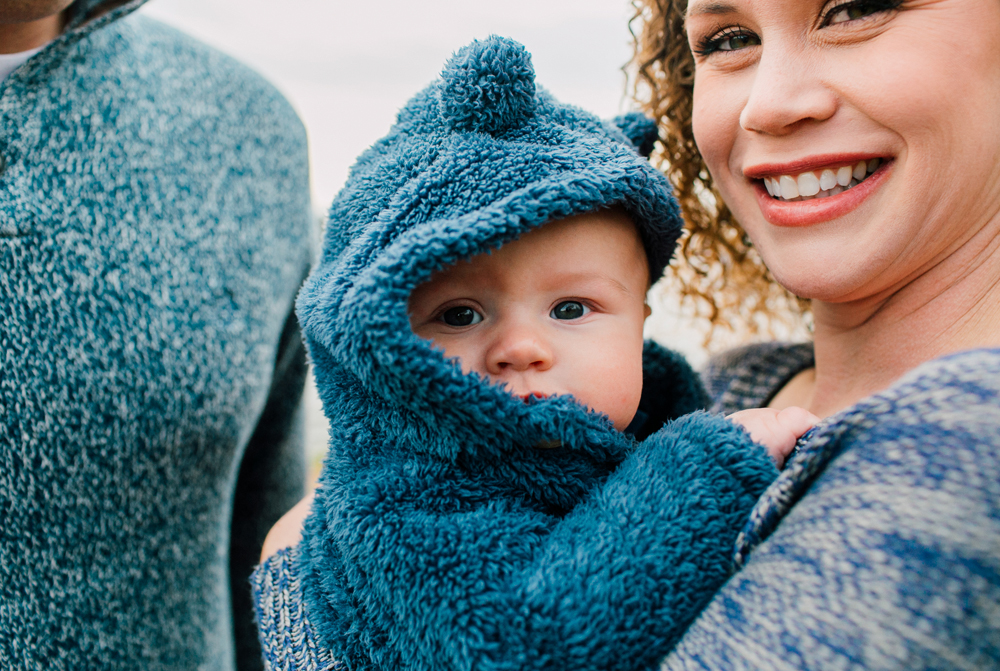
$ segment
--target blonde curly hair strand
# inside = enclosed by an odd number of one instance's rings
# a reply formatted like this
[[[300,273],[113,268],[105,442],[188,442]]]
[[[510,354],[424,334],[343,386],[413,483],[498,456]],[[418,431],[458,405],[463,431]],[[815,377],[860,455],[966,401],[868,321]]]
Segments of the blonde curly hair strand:
[[[696,146],[692,126],[693,96],[695,62],[687,41],[684,24],[687,0],[632,0],[635,12],[629,24],[634,40],[634,57],[628,68],[633,83],[632,94],[645,113],[656,120],[661,130],[661,146],[652,158],[672,181],[685,221],[685,231],[669,271],[677,281],[683,304],[692,308],[697,316],[708,321],[706,346],[714,342],[790,333],[808,317],[808,305],[778,285],[721,197]]]

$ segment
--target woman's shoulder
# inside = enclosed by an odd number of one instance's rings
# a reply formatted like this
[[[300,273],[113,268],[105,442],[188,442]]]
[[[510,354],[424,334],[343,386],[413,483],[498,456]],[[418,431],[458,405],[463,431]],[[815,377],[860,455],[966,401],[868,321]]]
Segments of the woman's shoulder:
[[[1000,599],[1000,525],[996,515],[1000,501],[1000,350],[973,350],[943,357],[918,366],[891,386],[823,422],[807,440],[805,446],[759,500],[737,542],[736,573],[708,605],[663,664],[663,669],[859,668],[902,670],[950,668],[999,669],[996,653],[1000,632],[995,608]]]
[[[726,414],[750,408],[763,407],[774,394],[799,372],[814,365],[813,347],[811,343],[792,343],[771,342],[753,344],[726,351],[711,358],[701,375],[711,400],[711,410]]]
[[[759,500],[737,545],[736,563],[744,561],[752,549],[763,541],[807,493],[817,503],[816,494],[847,488],[857,497],[891,487],[911,492],[920,490],[937,491],[950,480],[963,481],[962,496],[968,499],[989,499],[1000,506],[1000,495],[995,487],[978,488],[971,485],[971,472],[984,473],[1000,462],[1000,349],[978,349],[947,355],[914,368],[886,390],[873,395],[823,421],[806,437],[801,450]]]

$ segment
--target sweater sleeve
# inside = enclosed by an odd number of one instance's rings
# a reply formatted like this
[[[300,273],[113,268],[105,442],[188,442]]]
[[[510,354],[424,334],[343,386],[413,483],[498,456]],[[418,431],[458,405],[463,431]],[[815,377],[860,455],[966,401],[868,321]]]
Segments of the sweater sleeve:
[[[329,594],[319,601],[305,597],[299,579],[306,570],[295,554],[283,554],[259,567],[253,581],[262,642],[270,669],[322,669],[338,656],[351,666],[371,664],[375,668],[577,669],[581,668],[632,669],[655,665],[729,574],[733,542],[752,505],[777,472],[766,453],[743,430],[715,415],[696,413],[677,420],[647,439],[597,491],[562,520],[506,503],[490,502],[471,513],[424,509],[382,514],[378,525],[357,524],[360,534],[337,543],[345,555],[342,566],[319,568],[352,584],[350,593]],[[366,631],[342,641],[322,627],[337,619],[308,608],[364,602]],[[383,481],[371,503],[354,500],[353,509],[394,506]],[[335,642],[337,654],[322,649],[320,641]],[[333,580],[317,581],[327,589]]]
[[[668,650],[730,574],[733,542],[752,506],[778,472],[764,450],[750,440],[745,431],[717,416],[701,412],[681,418],[646,440],[592,497],[560,522],[516,580],[514,606],[521,618],[510,618],[501,630],[502,637],[522,645],[518,664],[502,665],[498,668],[630,669],[651,667]]]
[[[766,539],[751,550],[743,568],[721,589],[662,664],[667,670],[876,669],[887,671],[946,669],[1000,670],[1000,426],[998,398],[1000,355],[965,355],[936,363],[892,389],[861,403],[820,431],[795,465],[807,478],[786,471],[764,496],[751,518],[760,520]],[[780,523],[770,519],[770,510],[782,509]]]
[[[251,577],[251,585],[255,607],[255,613],[265,668],[269,671],[340,671],[345,668],[342,663],[333,659],[330,651],[318,645],[318,637],[305,609],[297,563],[299,551],[296,546],[278,551],[257,567]]]

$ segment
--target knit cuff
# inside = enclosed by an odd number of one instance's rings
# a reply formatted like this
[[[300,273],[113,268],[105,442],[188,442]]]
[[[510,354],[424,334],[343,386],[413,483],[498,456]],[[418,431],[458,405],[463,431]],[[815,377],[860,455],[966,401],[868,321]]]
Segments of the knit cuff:
[[[346,671],[344,664],[333,659],[329,651],[320,646],[318,636],[306,613],[299,573],[299,551],[297,546],[280,550],[259,565],[251,576],[251,585],[260,642],[266,671]]]

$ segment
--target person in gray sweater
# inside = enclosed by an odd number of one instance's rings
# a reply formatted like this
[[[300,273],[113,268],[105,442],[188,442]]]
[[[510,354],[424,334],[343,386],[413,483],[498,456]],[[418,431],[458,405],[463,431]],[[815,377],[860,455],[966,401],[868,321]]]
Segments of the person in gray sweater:
[[[311,222],[305,130],[287,102],[254,72],[168,27],[133,13],[142,0],[3,3],[0,20],[0,181],[0,669],[252,669],[260,666],[247,580],[266,531],[281,512],[301,497],[304,475],[297,407],[307,369],[291,303],[310,262]]]

